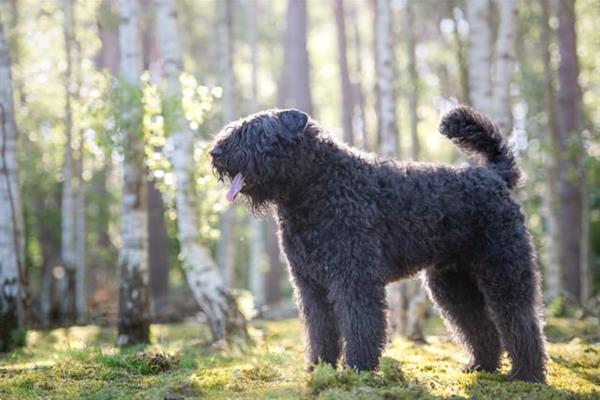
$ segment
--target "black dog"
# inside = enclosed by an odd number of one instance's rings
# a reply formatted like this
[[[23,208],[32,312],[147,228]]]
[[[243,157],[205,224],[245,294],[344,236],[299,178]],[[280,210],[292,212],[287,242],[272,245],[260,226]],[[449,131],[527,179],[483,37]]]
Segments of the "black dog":
[[[444,116],[440,126],[441,132],[472,157],[474,165],[464,167],[408,162],[397,162],[361,152],[336,141],[304,113],[296,110],[271,110],[255,114],[227,125],[217,137],[212,151],[213,165],[220,177],[230,179],[232,184],[227,196],[231,202],[241,192],[255,212],[261,212],[273,205],[278,217],[281,245],[287,257],[298,303],[305,326],[310,363],[327,362],[335,365],[343,348],[346,364],[359,370],[376,369],[386,338],[385,284],[424,271],[425,284],[446,322],[471,357],[465,371],[497,371],[503,344],[512,360],[511,379],[544,382],[546,354],[541,316],[540,281],[534,249],[519,206],[511,199],[509,191],[519,180],[520,172],[510,151],[497,128],[484,116],[467,107],[457,107]]]

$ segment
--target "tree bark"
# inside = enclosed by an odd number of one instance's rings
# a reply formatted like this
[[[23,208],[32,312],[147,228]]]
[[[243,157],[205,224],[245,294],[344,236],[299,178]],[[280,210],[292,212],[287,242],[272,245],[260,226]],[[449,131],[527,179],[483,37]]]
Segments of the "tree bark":
[[[75,142],[73,132],[73,109],[72,105],[74,94],[73,88],[74,84],[73,73],[73,26],[74,16],[72,0],[64,0],[64,13],[63,30],[66,66],[64,79],[65,89],[65,106],[64,125],[66,141],[64,149],[61,218],[61,254],[63,273],[58,275],[58,297],[61,303],[61,322],[67,325],[75,322],[76,310],[75,306],[76,268],[76,231],[75,207],[76,197],[77,177],[75,171],[75,161],[74,152]]]
[[[280,249],[278,245],[277,230],[277,224],[272,216],[268,216],[266,224],[266,249],[269,261],[269,270],[266,277],[266,285],[265,302],[269,305],[277,305],[281,303],[282,299],[281,281],[284,274],[284,265],[281,260],[280,253]]]
[[[25,313],[23,301],[25,292],[23,282],[22,274],[24,270],[24,239],[20,191],[18,176],[16,151],[17,135],[14,112],[11,66],[9,54],[4,34],[4,28],[0,20],[0,289],[0,353],[11,350],[20,344],[19,336],[22,336],[25,320]]]
[[[211,257],[208,249],[200,244],[198,233],[197,207],[195,201],[196,197],[194,187],[194,139],[181,107],[173,107],[171,111],[175,113],[170,134],[175,147],[171,159],[176,180],[175,202],[177,211],[178,236],[181,248],[181,257],[187,280],[197,302],[207,317],[214,341],[228,338],[235,334],[247,335],[245,319],[239,311],[233,298],[227,290],[223,279],[216,264]],[[166,81],[166,101],[175,101],[180,105],[181,97],[181,88],[179,82],[179,77],[182,71],[182,58],[179,37],[177,31],[177,15],[174,2],[170,0],[156,0],[156,22],[160,49],[163,61],[163,76]]]
[[[165,209],[161,194],[156,187],[154,182],[150,181],[147,185],[148,219],[149,259],[149,284],[150,302],[152,314],[156,316],[162,315],[166,305],[169,283],[169,268],[168,257],[167,236],[164,218],[165,218]]]
[[[267,257],[265,252],[263,228],[264,224],[254,216],[250,216],[248,232],[249,240],[249,269],[248,274],[249,278],[248,287],[253,296],[256,307],[259,308],[265,304],[265,273]],[[248,21],[248,26],[251,50],[252,83],[251,102],[251,108],[253,112],[259,111],[258,94],[258,55],[257,20],[260,14],[258,8],[257,0],[251,0],[251,9]]]
[[[144,143],[142,133],[142,122],[138,104],[125,104],[122,114],[124,133],[123,189],[122,242],[119,257],[120,280],[119,287],[119,308],[117,345],[122,346],[149,342],[148,259],[148,234]],[[120,53],[120,68],[121,78],[125,84],[124,91],[139,91],[143,63],[141,47],[141,34],[139,24],[139,6],[136,0],[120,0],[120,28],[119,33]],[[135,102],[130,96],[125,96],[129,102]]]
[[[361,57],[362,44],[355,1],[348,4],[349,8],[349,17],[352,22],[354,44],[353,44],[355,56],[355,81],[352,88],[353,92],[354,109],[353,116],[353,135],[354,145],[360,148],[368,149],[368,145],[366,136],[366,132],[368,132],[365,114],[365,101],[362,82],[363,74],[362,55]]]
[[[581,279],[586,267],[587,253],[587,237],[583,236],[584,231],[583,226],[589,222],[583,220],[584,212],[585,172],[583,167],[585,155],[581,134],[582,122],[581,110],[582,92],[578,81],[579,67],[576,50],[577,42],[576,38],[574,0],[558,0],[558,15],[559,23],[557,33],[557,38],[560,57],[558,76],[560,85],[559,90],[560,148],[562,156],[560,164],[560,194],[562,209],[561,215],[562,249],[563,264],[565,271],[565,288],[572,301],[580,303],[582,295]]]
[[[308,20],[306,0],[288,0],[286,20],[286,27],[284,51],[284,61],[283,72],[280,84],[279,103],[281,107],[293,107],[303,111],[310,115],[313,111],[313,107],[310,86],[310,67],[309,56],[307,46],[307,30]]]
[[[378,125],[379,150],[382,155],[387,156],[399,155],[398,136],[396,117],[396,107],[394,91],[393,42],[391,31],[391,23],[392,14],[390,4],[390,0],[376,0],[375,19],[375,51],[376,73],[377,109]]]
[[[233,0],[224,0],[216,3],[217,7],[220,57],[223,87],[223,114],[225,122],[228,123],[237,117],[236,86],[233,63],[234,46],[233,29],[234,25],[233,16]],[[226,286],[229,287],[233,284],[235,260],[234,234],[236,222],[235,209],[233,205],[228,205],[221,218],[220,225],[220,231],[221,235],[217,248],[217,261],[223,274]]]
[[[455,0],[451,0],[447,3],[454,22],[454,34],[456,58],[458,64],[460,75],[460,88],[459,101],[464,104],[471,104],[469,89],[469,67],[467,59],[468,55],[467,45],[459,30],[459,24],[462,20],[462,14],[455,4]]]
[[[550,50],[552,30],[549,24],[551,13],[551,7],[550,0],[540,0],[542,14],[540,30],[540,42],[544,67],[544,85],[546,117],[549,138],[546,148],[547,155],[546,170],[546,180],[548,188],[547,205],[547,219],[548,233],[544,247],[548,250],[548,260],[544,276],[546,285],[545,290],[547,299],[552,300],[563,294],[562,245],[560,222],[561,214],[560,187],[560,172],[559,167],[561,155],[560,148],[560,131],[558,117],[558,109],[552,62]]]
[[[405,7],[405,24],[407,47],[407,51],[409,83],[409,93],[408,97],[409,105],[410,130],[411,140],[411,151],[410,155],[412,160],[418,160],[420,156],[420,146],[418,136],[418,129],[419,117],[418,113],[419,95],[419,77],[416,66],[416,42],[414,30],[414,17],[413,2],[407,1]]]
[[[492,51],[492,42],[490,12],[490,0],[467,0],[467,19],[469,26],[469,83],[470,99],[472,106],[481,112],[491,115],[492,109],[492,92],[491,73]]]
[[[334,7],[334,12],[336,21],[337,35],[337,39],[341,93],[343,138],[346,143],[350,145],[354,145],[353,134],[353,125],[354,105],[352,84],[350,79],[347,55],[347,49],[346,30],[345,17],[344,0],[335,0]]]
[[[381,155],[389,157],[398,155],[398,142],[397,123],[395,114],[396,106],[393,85],[393,42],[391,32],[391,9],[389,0],[376,0],[375,7],[375,52],[378,134],[379,151]],[[398,333],[400,321],[406,321],[406,304],[405,291],[401,282],[395,282],[388,285],[386,289],[389,309],[390,328],[392,332]]]
[[[518,0],[503,0],[498,2],[499,14],[499,23],[497,44],[496,49],[495,76],[493,91],[494,107],[494,117],[496,123],[504,135],[510,136],[512,129],[512,110],[510,96],[510,89],[511,85],[515,59],[515,44],[516,28],[518,8]]]
[[[409,103],[410,132],[411,136],[411,148],[410,155],[412,160],[417,161],[420,156],[420,145],[418,135],[418,131],[419,117],[418,113],[419,101],[419,78],[416,67],[416,40],[414,30],[414,14],[413,3],[409,1],[406,3],[404,12],[407,47],[408,70],[410,86],[408,99]],[[411,278],[401,283],[401,289],[406,298],[406,320],[401,322],[400,332],[412,340],[421,341],[425,340],[422,326],[425,318],[428,307],[428,300],[424,290],[419,281],[415,278]]]

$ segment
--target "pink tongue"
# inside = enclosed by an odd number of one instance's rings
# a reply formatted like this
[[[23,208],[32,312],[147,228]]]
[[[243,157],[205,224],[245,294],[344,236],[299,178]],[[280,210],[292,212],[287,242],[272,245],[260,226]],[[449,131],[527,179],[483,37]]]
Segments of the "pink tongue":
[[[233,179],[231,183],[231,185],[226,195],[226,199],[230,202],[234,201],[237,195],[243,187],[244,179],[243,175],[241,173],[237,173]]]

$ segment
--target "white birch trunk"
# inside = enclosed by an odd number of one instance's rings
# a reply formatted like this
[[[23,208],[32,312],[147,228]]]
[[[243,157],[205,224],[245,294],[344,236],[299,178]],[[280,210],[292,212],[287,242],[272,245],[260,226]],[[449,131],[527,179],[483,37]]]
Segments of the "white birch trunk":
[[[512,110],[510,98],[510,89],[514,67],[515,57],[515,45],[516,27],[518,8],[518,0],[503,0],[498,2],[499,14],[499,25],[496,52],[496,56],[493,92],[494,100],[494,115],[495,121],[504,135],[510,136],[512,129]]]
[[[405,20],[405,27],[407,46],[408,72],[410,85],[408,100],[409,104],[410,131],[411,141],[411,148],[410,155],[411,159],[415,161],[419,159],[420,153],[420,145],[418,137],[418,129],[419,117],[418,113],[419,93],[419,76],[417,72],[416,59],[416,40],[414,32],[414,16],[413,3],[408,1],[405,6],[405,10],[404,14]]]
[[[223,116],[226,124],[231,121],[237,116],[235,93],[235,79],[233,67],[233,0],[221,0],[216,3],[218,19],[218,33],[220,54],[221,78],[223,85]],[[217,254],[217,261],[222,270],[226,285],[231,287],[234,273],[234,260],[235,256],[234,239],[234,230],[236,222],[234,205],[228,205],[225,211],[221,217],[220,226],[220,231],[221,235],[218,243]]]
[[[74,228],[75,236],[74,251],[75,279],[75,307],[77,323],[82,324],[86,322],[87,316],[86,257],[86,248],[85,244],[86,234],[86,225],[85,220],[86,216],[85,197],[85,189],[82,177],[83,167],[83,131],[80,131],[79,140],[79,158],[77,162],[78,187],[75,196],[74,208],[75,224]]]
[[[392,14],[390,4],[390,0],[376,0],[375,20],[376,36],[376,53],[377,105],[379,148],[381,154],[385,156],[392,156],[397,154],[398,150],[398,137],[395,113],[396,109],[394,93],[393,59],[393,44],[391,32],[391,20]]]
[[[397,128],[395,113],[396,108],[393,87],[393,66],[392,62],[393,46],[391,31],[391,21],[392,13],[389,0],[376,0],[375,9],[375,50],[378,128],[379,151],[381,155],[389,157],[396,156],[398,151]],[[393,282],[386,287],[389,310],[390,329],[394,332],[398,332],[398,321],[405,320],[405,300],[401,282]]]
[[[10,56],[6,44],[3,25],[0,20],[0,352],[11,350],[15,345],[16,333],[22,329],[24,324],[24,311],[23,302],[24,288],[21,274],[24,269],[24,242],[21,209],[20,189],[18,183],[16,151],[17,134],[14,113]]]
[[[245,333],[245,322],[232,297],[227,291],[222,277],[216,264],[213,260],[208,249],[199,243],[197,209],[195,202],[194,179],[194,137],[181,108],[174,107],[172,111],[177,113],[170,134],[174,149],[171,161],[176,180],[176,189],[175,202],[177,213],[178,236],[181,248],[181,257],[187,281],[197,302],[207,317],[214,340],[220,340],[233,333]],[[182,71],[182,59],[179,36],[177,30],[177,17],[175,3],[170,0],[156,0],[156,21],[159,47],[163,61],[162,68],[163,76],[166,81],[166,99],[181,101],[181,92],[179,77]]]
[[[148,252],[147,214],[144,147],[141,116],[138,109],[139,104],[125,104],[122,113],[123,125],[127,130],[124,134],[123,187],[122,244],[119,255],[119,267],[120,271],[118,331],[117,345],[121,346],[149,342]],[[140,86],[139,80],[142,70],[141,35],[139,25],[139,6],[137,0],[120,0],[120,27],[119,34],[121,55],[120,60],[120,69],[121,77],[125,83],[125,90],[138,90]]]
[[[65,90],[65,106],[64,125],[66,141],[64,149],[62,198],[61,203],[61,257],[64,274],[58,276],[58,295],[61,307],[61,323],[66,324],[73,323],[75,315],[75,210],[75,193],[76,180],[74,164],[73,148],[74,148],[72,107],[73,97],[72,89],[73,79],[72,50],[73,32],[73,0],[63,0],[64,16],[63,25],[64,43],[66,66],[64,78]]]
[[[467,0],[467,19],[469,26],[469,85],[470,99],[473,107],[480,111],[491,115],[492,107],[492,92],[491,73],[492,51],[492,42],[490,16],[490,0]]]
[[[256,307],[259,308],[265,304],[265,275],[267,255],[265,251],[263,231],[263,223],[254,216],[250,216],[248,233],[249,241],[249,269],[248,273],[249,277],[249,289],[253,296]],[[257,112],[259,107],[258,98],[258,51],[257,28],[257,19],[259,15],[257,0],[251,0],[251,8],[248,20],[248,26],[251,49],[252,84],[251,103],[252,112]]]
[[[417,161],[420,156],[420,145],[418,135],[418,130],[419,118],[418,114],[419,96],[419,77],[417,73],[416,60],[416,40],[414,32],[414,14],[413,5],[410,1],[405,4],[404,16],[407,47],[408,71],[410,84],[409,99],[409,110],[411,145],[410,156],[412,160]],[[405,313],[405,320],[399,321],[400,325],[400,332],[404,335],[413,340],[424,341],[424,335],[422,327],[428,307],[428,299],[424,289],[418,279],[413,277],[402,282],[402,290],[405,294],[406,302],[404,305],[407,309]]]

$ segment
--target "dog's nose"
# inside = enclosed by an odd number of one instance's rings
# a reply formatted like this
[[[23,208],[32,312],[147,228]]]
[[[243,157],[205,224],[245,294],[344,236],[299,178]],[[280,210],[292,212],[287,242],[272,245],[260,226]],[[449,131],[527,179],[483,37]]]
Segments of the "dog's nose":
[[[210,151],[210,154],[213,158],[218,156],[222,155],[223,151],[220,148],[216,147]]]

